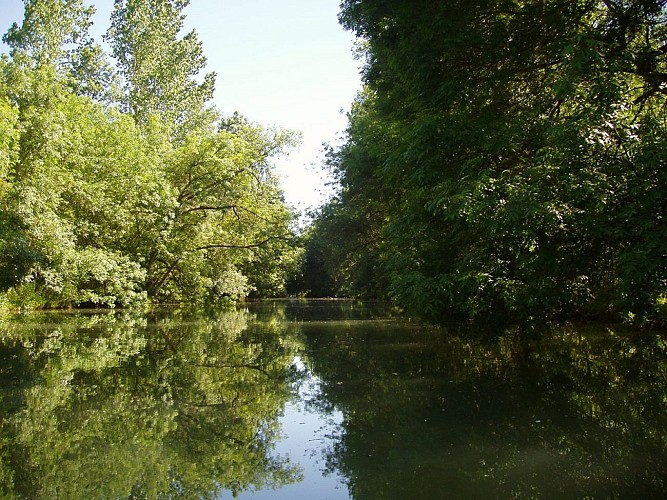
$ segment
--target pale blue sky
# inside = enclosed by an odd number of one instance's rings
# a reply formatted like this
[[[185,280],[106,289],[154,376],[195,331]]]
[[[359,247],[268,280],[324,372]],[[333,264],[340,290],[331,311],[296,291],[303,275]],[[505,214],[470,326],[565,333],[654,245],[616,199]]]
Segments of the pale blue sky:
[[[298,208],[305,208],[322,202],[326,190],[318,159],[322,142],[333,142],[346,125],[346,118],[340,111],[347,111],[360,85],[358,66],[352,55],[352,35],[342,30],[337,21],[340,0],[192,0],[186,11],[186,30],[196,29],[209,62],[206,70],[217,72],[215,103],[226,114],[239,111],[252,120],[267,125],[277,125],[303,132],[303,146],[288,158],[277,162],[287,200]],[[13,22],[21,22],[23,15],[23,0],[0,0],[0,31],[3,35]],[[98,42],[108,26],[113,0],[86,0],[97,7],[92,33]]]

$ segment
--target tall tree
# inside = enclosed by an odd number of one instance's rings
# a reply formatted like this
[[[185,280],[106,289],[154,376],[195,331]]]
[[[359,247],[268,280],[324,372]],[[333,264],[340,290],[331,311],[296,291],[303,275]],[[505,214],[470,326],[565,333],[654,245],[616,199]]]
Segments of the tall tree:
[[[124,79],[125,104],[137,123],[144,126],[152,114],[158,115],[165,123],[173,124],[173,136],[182,139],[186,130],[202,118],[206,105],[214,95],[215,73],[205,74],[201,82],[196,79],[205,66],[206,62],[201,43],[193,30],[180,38],[185,16],[182,11],[189,5],[189,0],[116,0],[110,27],[106,36]]]
[[[185,143],[170,153],[168,162],[164,167],[174,194],[174,204],[167,219],[156,230],[154,240],[146,239],[146,266],[149,272],[148,291],[153,294],[162,294],[163,299],[176,300],[197,297],[246,295],[253,287],[241,270],[261,256],[260,250],[280,241],[287,242],[292,236],[290,225],[293,215],[284,203],[270,161],[294,144],[295,138],[292,133],[281,130],[271,131],[250,123],[238,114],[219,123],[218,130],[189,135]],[[270,260],[289,250],[287,246],[278,246],[279,252],[261,259],[262,265],[269,265]]]
[[[89,35],[89,29],[92,24],[91,18],[95,11],[94,6],[85,6],[83,0],[25,0],[24,19],[21,25],[14,23],[3,37],[3,41],[10,46],[13,61],[30,67],[55,68],[60,76],[67,79],[67,84],[75,93],[108,103],[112,101],[116,74],[109,63],[103,50]]]
[[[15,22],[3,37],[3,41],[12,48],[12,56],[16,59],[18,51],[26,52],[37,64],[50,65],[63,64],[68,54],[67,45],[77,44],[88,38],[88,30],[91,24],[90,18],[95,11],[94,7],[86,7],[83,0],[24,0],[25,5],[23,22],[20,26]]]

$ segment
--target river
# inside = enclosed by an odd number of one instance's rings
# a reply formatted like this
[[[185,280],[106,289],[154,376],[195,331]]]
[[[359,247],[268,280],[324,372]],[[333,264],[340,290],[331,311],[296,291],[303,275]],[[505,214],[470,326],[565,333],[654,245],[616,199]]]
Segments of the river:
[[[436,328],[401,317],[386,305],[341,301],[293,301],[247,303],[230,310],[196,311],[168,307],[141,313],[121,310],[55,312],[0,316],[0,498],[53,499],[167,498],[264,499],[625,498],[662,498],[667,488],[667,346],[665,332],[597,324],[560,327],[529,343],[518,343],[515,332],[477,333],[468,329]]]

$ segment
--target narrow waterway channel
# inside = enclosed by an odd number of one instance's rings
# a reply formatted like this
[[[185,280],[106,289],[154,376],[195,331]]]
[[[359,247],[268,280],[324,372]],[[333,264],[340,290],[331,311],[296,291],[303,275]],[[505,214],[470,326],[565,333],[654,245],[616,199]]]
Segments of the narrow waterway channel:
[[[43,313],[0,318],[0,497],[7,498],[272,498],[365,499],[408,498],[662,498],[667,470],[667,346],[663,333],[597,325],[561,327],[527,346],[518,345],[513,336],[500,332],[494,337],[430,327],[398,317],[385,305],[338,301],[270,301],[205,313],[163,308],[146,314],[123,311]]]

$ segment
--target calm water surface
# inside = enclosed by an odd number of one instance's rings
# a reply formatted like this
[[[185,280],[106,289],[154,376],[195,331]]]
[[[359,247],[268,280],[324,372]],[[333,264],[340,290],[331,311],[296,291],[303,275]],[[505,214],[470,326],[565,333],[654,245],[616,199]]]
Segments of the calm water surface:
[[[165,309],[146,314],[117,311],[37,314],[0,318],[0,498],[55,499],[163,498],[328,499],[561,498],[664,498],[667,487],[667,344],[661,332],[585,326],[561,328],[530,344],[516,343],[512,334],[499,332],[492,338],[470,332],[436,329],[393,316],[388,307],[336,301],[272,301],[207,314]]]

